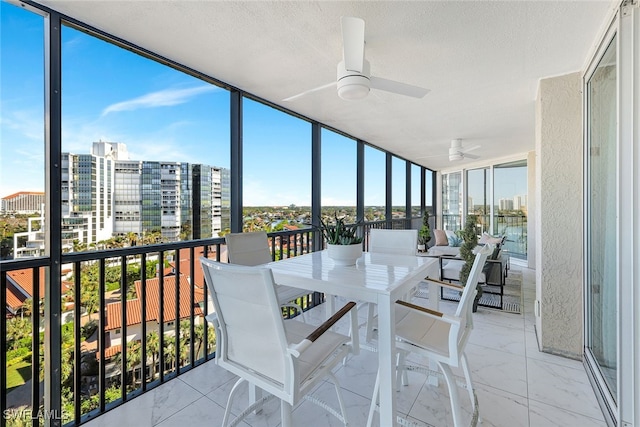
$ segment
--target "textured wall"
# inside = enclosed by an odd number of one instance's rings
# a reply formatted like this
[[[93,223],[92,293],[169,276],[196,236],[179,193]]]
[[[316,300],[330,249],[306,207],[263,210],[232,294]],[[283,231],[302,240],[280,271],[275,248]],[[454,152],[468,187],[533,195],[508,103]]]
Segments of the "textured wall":
[[[580,73],[567,75],[541,80],[536,103],[536,212],[536,232],[537,236],[536,263],[537,298],[540,302],[540,317],[537,321],[537,331],[540,348],[544,351],[581,359],[583,340],[583,237],[583,198],[582,89]]]

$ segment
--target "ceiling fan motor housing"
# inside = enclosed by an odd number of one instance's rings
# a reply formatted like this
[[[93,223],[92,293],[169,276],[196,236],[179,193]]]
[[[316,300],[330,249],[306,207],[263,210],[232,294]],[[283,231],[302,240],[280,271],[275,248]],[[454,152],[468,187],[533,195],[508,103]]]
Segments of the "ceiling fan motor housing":
[[[462,141],[459,139],[453,139],[451,142],[451,146],[449,149],[449,160],[452,161],[458,161],[463,159],[464,155],[462,151]]]
[[[369,77],[370,73],[370,66],[368,61],[364,59],[362,72],[347,70],[345,67],[344,61],[339,62],[337,68],[337,88],[339,97],[346,100],[356,100],[361,99],[367,96],[370,90],[370,81]]]

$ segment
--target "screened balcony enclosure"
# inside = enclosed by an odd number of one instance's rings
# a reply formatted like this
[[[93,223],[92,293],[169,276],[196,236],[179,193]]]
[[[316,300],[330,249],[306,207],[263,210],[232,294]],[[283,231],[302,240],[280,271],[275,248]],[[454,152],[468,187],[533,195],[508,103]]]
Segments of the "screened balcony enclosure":
[[[227,262],[224,234],[266,230],[274,262],[324,249],[319,220],[340,217],[357,226],[366,251],[369,229],[418,229],[429,212],[431,229],[461,230],[469,214],[478,216],[477,232],[505,236],[513,277],[520,278],[520,315],[480,309],[469,363],[479,388],[481,418],[490,425],[640,425],[637,394],[640,363],[631,325],[637,324],[640,280],[631,258],[640,249],[632,231],[637,222],[638,116],[640,46],[633,42],[640,24],[639,5],[634,1],[426,2],[196,2],[38,1],[0,0],[1,55],[0,68],[0,198],[0,299],[7,309],[0,323],[1,426],[59,426],[128,424],[161,426],[220,421],[232,377],[215,367],[216,336],[204,317],[212,311],[198,257]],[[425,377],[413,376],[388,407],[417,425],[449,425],[448,395]],[[361,100],[348,100],[339,96],[336,67],[344,58],[342,16],[364,20],[362,48],[372,76]],[[338,370],[354,425],[365,425],[377,368],[375,355],[365,351]],[[327,295],[313,291],[296,302],[316,324],[324,322]],[[246,425],[281,425],[275,406],[248,417]],[[321,417],[304,404],[294,409],[294,422]],[[451,153],[451,140],[460,140],[464,151]],[[441,303],[444,313],[456,309],[450,301]],[[176,402],[161,409],[155,402],[165,399]],[[283,318],[296,317],[295,311],[283,308]]]

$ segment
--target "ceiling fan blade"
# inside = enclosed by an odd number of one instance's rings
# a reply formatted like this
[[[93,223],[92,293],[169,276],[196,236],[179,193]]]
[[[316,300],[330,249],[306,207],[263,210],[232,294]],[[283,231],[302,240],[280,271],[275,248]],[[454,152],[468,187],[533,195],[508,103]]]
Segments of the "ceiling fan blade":
[[[412,97],[417,98],[422,98],[431,90],[403,83],[378,77],[372,76],[370,78],[371,87],[376,89]]]
[[[449,154],[447,153],[442,153],[440,154],[436,154],[424,156],[416,157],[416,159],[421,159],[432,158],[437,157],[446,156]]]
[[[341,20],[343,43],[343,56],[345,67],[348,71],[355,71],[362,74],[364,55],[364,39],[365,21],[359,18],[342,16]]]
[[[464,148],[461,150],[465,153],[469,153],[468,152],[476,150],[482,147],[480,145],[476,145],[469,148]]]
[[[319,91],[336,85],[336,82],[332,82],[309,90],[303,92],[284,99],[281,101],[286,102],[292,101],[301,97],[317,91]]]
[[[481,156],[470,154],[466,153],[468,152],[464,152],[462,153],[464,158],[475,159],[479,159],[480,157]]]

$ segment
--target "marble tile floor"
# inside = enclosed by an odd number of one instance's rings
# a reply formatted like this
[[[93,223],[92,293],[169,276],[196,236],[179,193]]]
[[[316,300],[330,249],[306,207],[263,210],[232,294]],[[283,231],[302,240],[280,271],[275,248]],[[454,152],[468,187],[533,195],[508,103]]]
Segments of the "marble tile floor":
[[[519,315],[480,308],[474,316],[475,327],[467,347],[467,352],[480,407],[480,426],[525,426],[539,427],[606,426],[581,362],[540,352],[535,339],[533,304],[535,297],[535,272],[512,262],[512,270],[523,272],[523,314]],[[88,422],[87,427],[128,426],[184,427],[195,425],[217,426],[221,424],[228,394],[235,381],[234,376],[219,368],[212,361],[198,367]],[[447,389],[443,381],[436,387],[429,385],[424,375],[410,372],[408,384],[398,392],[398,411],[410,421],[429,426],[452,426],[452,421]],[[336,372],[346,402],[350,425],[356,427],[365,426],[375,379],[377,355],[363,350],[360,355],[351,358],[345,366],[340,366]],[[342,426],[333,416],[312,403],[304,401],[293,412],[294,425],[308,427]],[[241,425],[245,427],[276,427],[280,425],[279,402],[275,399],[266,404],[261,413],[249,415]],[[317,387],[313,394],[338,407],[332,383],[325,382]],[[324,306],[309,311],[307,321],[319,324],[324,320]],[[246,399],[246,392],[236,397],[232,411],[238,413]],[[441,302],[440,307],[443,312],[455,310],[453,303]],[[460,390],[463,405],[470,410],[470,402],[466,393]],[[428,362],[412,356],[411,362],[424,365]],[[470,420],[471,414],[466,410],[464,420]],[[339,328],[347,329],[346,321]]]

